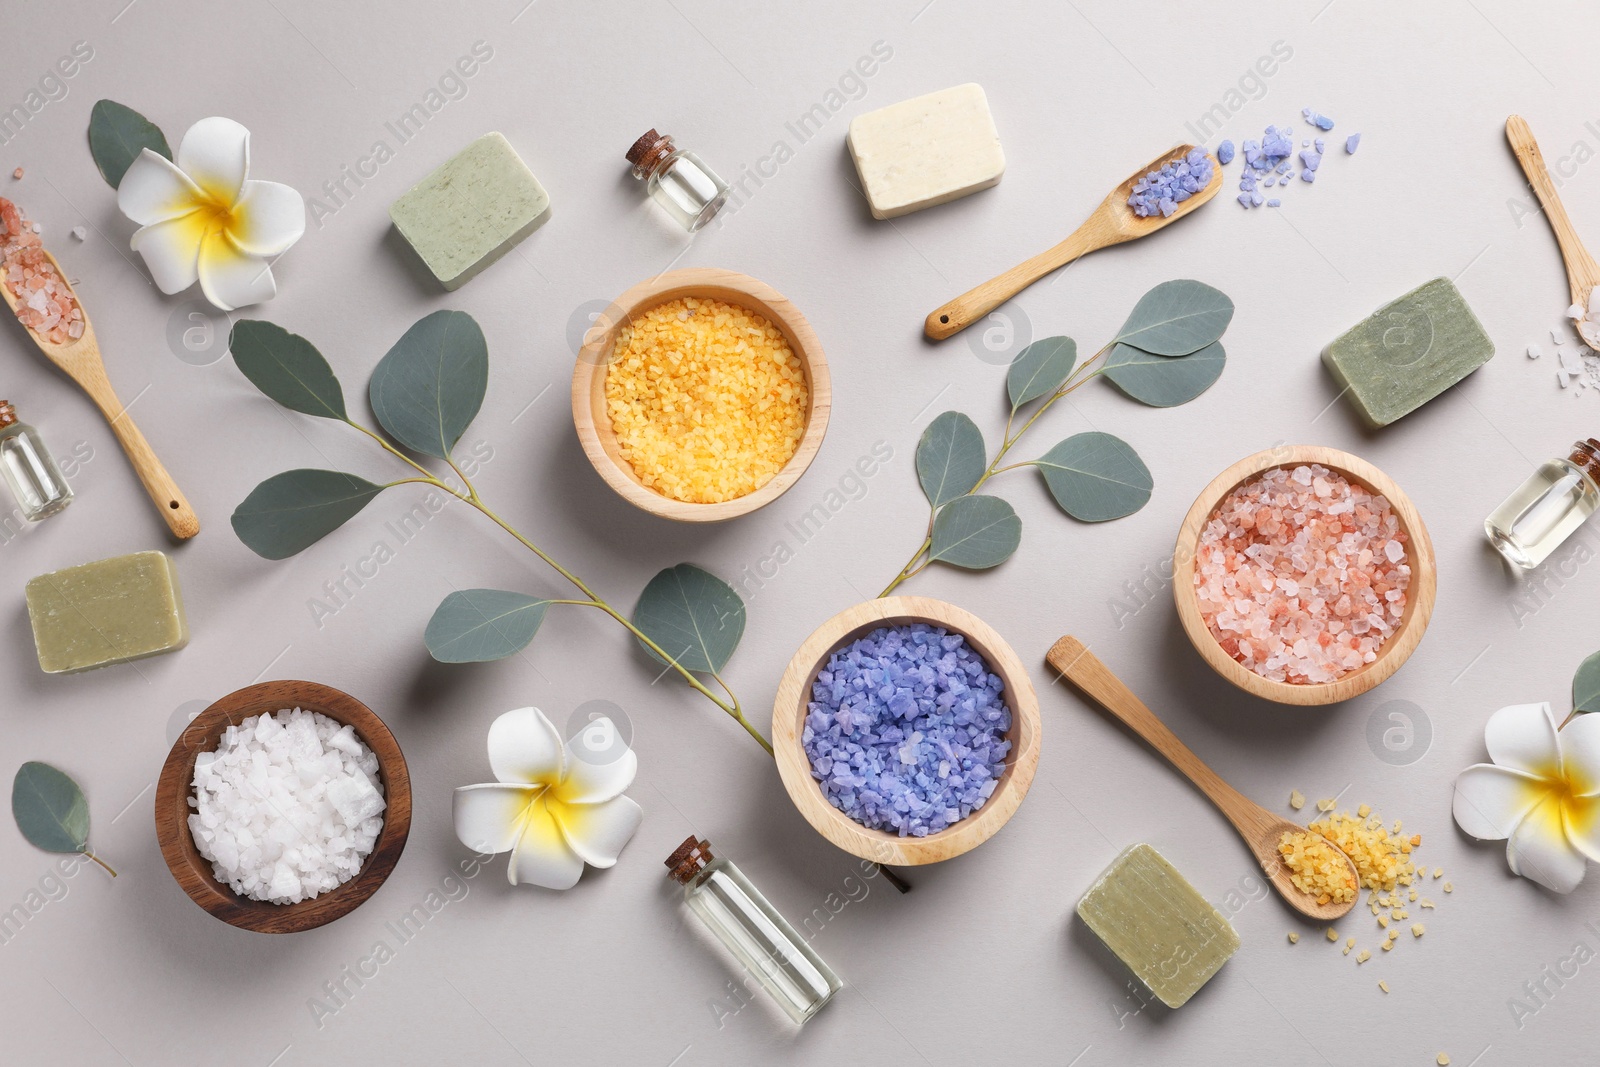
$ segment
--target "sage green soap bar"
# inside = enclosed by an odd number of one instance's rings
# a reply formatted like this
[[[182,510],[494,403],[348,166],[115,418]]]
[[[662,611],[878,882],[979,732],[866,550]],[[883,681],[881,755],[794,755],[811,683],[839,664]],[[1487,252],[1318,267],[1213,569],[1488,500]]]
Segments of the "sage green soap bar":
[[[1154,847],[1142,843],[1129,847],[1112,863],[1078,903],[1077,912],[1085,923],[1165,1005],[1173,1009],[1182,1006],[1217,972],[1239,947],[1239,937],[1231,925]]]
[[[1494,345],[1452,281],[1440,276],[1395,300],[1333,341],[1323,351],[1322,360],[1369,426],[1380,427],[1394,423],[1458,383],[1494,356]]]
[[[549,218],[551,200],[543,187],[500,132],[491,132],[477,139],[394,202],[389,209],[392,222],[447,291],[457,289],[508,252]]]
[[[161,551],[146,551],[97,561],[35,577],[26,584],[26,599],[40,666],[46,673],[72,673],[147,657],[183,648],[190,639],[175,567]]]

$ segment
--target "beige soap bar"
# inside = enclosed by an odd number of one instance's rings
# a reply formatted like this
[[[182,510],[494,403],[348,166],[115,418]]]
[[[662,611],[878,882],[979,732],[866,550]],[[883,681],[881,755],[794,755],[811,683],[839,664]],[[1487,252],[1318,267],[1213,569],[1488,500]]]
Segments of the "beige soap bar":
[[[1173,1009],[1182,1006],[1218,971],[1240,945],[1235,929],[1175,868],[1150,845],[1141,843],[1128,848],[1112,863],[1076,906],[1079,916],[1162,1002]]]
[[[984,91],[976,83],[967,83],[895,104],[855,117],[849,126],[848,143],[874,217],[884,220],[947,202],[999,183],[1005,167],[1004,155]]]
[[[46,673],[71,673],[143,658],[182,648],[188,642],[189,634],[174,564],[162,551],[147,551],[93,562],[35,577],[26,584],[26,599],[40,666]]]

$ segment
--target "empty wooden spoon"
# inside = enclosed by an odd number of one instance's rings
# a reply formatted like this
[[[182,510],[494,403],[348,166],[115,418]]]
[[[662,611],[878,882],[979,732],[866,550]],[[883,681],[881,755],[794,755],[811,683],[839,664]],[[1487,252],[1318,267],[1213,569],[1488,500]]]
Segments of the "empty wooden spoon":
[[[185,498],[117,397],[108,379],[87,310],[73,292],[73,297],[83,314],[84,330],[81,337],[57,345],[24,324],[23,329],[45,355],[85,391],[104,415],[148,494],[176,538],[189,539],[200,531],[198,519]],[[15,315],[19,302],[8,286],[0,282],[0,296]],[[71,292],[66,272],[47,250],[44,255],[59,276],[63,285]]]
[[[1521,116],[1511,115],[1506,121],[1506,135],[1513,152],[1535,192],[1557,241],[1565,263],[1571,294],[1571,303],[1588,310],[1591,293],[1600,282],[1600,267],[1584,246],[1564,208],[1556,188],[1549,175],[1539,148],[1529,125]]]
[[[1195,146],[1182,144],[1156,158],[1116,187],[1088,219],[1062,242],[960,296],[927,315],[924,334],[931,340],[941,340],[961,331],[1043,277],[1090,252],[1143,237],[1181,219],[1214,197],[1222,185],[1222,167],[1208,154],[1214,171],[1207,185],[1177,206],[1172,216],[1137,216],[1127,202],[1133,185],[1146,174],[1170,161],[1183,159]]]
[[[1277,850],[1281,837],[1286,832],[1305,832],[1307,828],[1273,814],[1238,792],[1201,761],[1096,657],[1076,637],[1064,636],[1051,648],[1046,660],[1073,684],[1125,724],[1161,754],[1217,807],[1243,838],[1275,888],[1289,905],[1312,920],[1324,922],[1342,917],[1351,910],[1355,901],[1318,903],[1317,899],[1294,886]],[[1359,888],[1356,869],[1346,855],[1351,883]]]

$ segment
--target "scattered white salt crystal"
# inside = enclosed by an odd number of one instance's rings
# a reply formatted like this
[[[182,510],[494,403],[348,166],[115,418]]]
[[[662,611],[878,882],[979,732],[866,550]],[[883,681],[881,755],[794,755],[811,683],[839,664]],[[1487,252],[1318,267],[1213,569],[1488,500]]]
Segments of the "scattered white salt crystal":
[[[1543,353],[1541,346],[1537,344],[1530,344],[1527,348],[1527,357],[1530,359],[1539,359]]]
[[[79,225],[71,229],[70,233],[73,238],[81,242],[86,240],[87,232],[85,226]]]

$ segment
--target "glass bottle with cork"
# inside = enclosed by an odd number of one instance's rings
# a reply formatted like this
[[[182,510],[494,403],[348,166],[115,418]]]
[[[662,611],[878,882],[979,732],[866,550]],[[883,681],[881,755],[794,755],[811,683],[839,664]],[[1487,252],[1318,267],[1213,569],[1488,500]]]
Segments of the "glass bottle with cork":
[[[1525,570],[1539,566],[1600,504],[1600,440],[1591,438],[1576,442],[1568,456],[1543,463],[1526,482],[1504,500],[1485,521],[1485,531],[1491,543],[1509,561]]]
[[[725,203],[729,193],[729,186],[696,154],[676,147],[670,135],[659,134],[653,127],[632,145],[625,155],[634,178],[645,181],[649,195],[691,234],[703,227]]]
[[[685,902],[719,940],[760,983],[794,1022],[804,1023],[829,1002],[842,985],[838,977],[752,883],[728,860],[713,856],[708,842],[689,836],[665,862],[671,879],[684,886]]]
[[[31,522],[37,522],[61,511],[70,504],[74,495],[54,459],[33,427],[18,420],[14,407],[8,400],[0,400],[0,471],[24,518]]]

